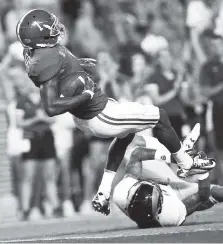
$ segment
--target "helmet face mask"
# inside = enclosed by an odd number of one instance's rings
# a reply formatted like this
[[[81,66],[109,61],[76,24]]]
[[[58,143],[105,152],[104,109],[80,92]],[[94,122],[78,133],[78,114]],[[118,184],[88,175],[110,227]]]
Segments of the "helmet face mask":
[[[50,36],[61,36],[59,37],[64,38],[66,35],[66,31],[65,26],[61,23],[59,21],[57,17],[53,14],[51,14],[51,17],[54,18],[54,21],[50,29]]]
[[[55,46],[58,42],[59,37],[64,39],[66,33],[64,25],[60,23],[55,15],[43,10],[35,9],[26,13],[19,21],[16,28],[16,33],[19,40],[25,48],[31,48],[31,49],[47,47],[51,47]]]
[[[30,58],[31,59],[29,55],[27,54],[25,54],[24,58],[25,66],[28,67],[30,62]]]

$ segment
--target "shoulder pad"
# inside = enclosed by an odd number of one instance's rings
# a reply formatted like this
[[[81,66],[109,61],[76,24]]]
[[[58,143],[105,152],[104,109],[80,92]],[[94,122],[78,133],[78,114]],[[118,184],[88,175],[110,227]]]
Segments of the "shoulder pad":
[[[60,53],[58,49],[54,48],[44,48],[42,49],[38,49],[34,51],[33,57],[31,57],[30,62],[28,65],[28,74],[35,84],[38,87],[42,84],[56,76],[59,72],[61,68],[63,62],[64,56]]]

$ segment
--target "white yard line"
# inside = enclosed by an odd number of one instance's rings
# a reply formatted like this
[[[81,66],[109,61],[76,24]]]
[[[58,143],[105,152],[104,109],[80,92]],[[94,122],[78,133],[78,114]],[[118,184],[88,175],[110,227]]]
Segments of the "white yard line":
[[[99,243],[101,239],[106,240],[110,240],[116,238],[134,237],[138,237],[160,235],[164,235],[186,233],[194,233],[204,231],[202,232],[209,231],[223,231],[223,223],[214,223],[212,224],[207,224],[200,226],[196,225],[188,226],[175,227],[170,229],[170,228],[147,229],[141,230],[134,230],[118,231],[117,233],[113,232],[111,233],[107,232],[103,234],[94,233],[90,235],[91,234],[85,235],[87,234],[79,236],[81,235],[76,234],[68,236],[58,236],[54,237],[38,238],[16,239],[10,240],[0,241],[0,243],[25,243],[42,241],[61,241],[61,240],[65,242],[70,240],[79,241],[80,241],[86,238],[88,240],[98,240]]]

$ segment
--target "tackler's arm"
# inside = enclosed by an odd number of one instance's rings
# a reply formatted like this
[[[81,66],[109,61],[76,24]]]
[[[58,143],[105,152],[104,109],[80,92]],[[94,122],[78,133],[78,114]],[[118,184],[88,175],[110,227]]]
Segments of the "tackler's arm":
[[[208,200],[210,195],[210,184],[209,173],[207,173],[199,175],[198,180],[198,192],[195,193],[190,195],[181,201],[184,203],[184,204],[187,210],[187,216],[188,216],[193,213],[193,212],[198,210],[201,205],[202,204]]]

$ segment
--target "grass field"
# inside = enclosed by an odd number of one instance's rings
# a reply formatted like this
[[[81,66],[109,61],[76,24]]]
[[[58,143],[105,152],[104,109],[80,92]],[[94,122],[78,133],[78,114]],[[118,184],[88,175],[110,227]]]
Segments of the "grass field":
[[[215,242],[223,242],[223,205],[220,204],[204,212],[199,212],[189,217],[182,227],[157,228],[147,229],[138,229],[134,223],[117,210],[107,217],[96,213],[90,216],[78,216],[72,219],[57,219],[34,222],[29,222],[19,223],[12,225],[4,225],[0,227],[0,243],[59,243],[63,242],[68,243],[82,242],[86,243],[101,242],[144,242],[148,243],[161,242],[172,242],[176,243],[189,242],[204,242],[208,243]]]

